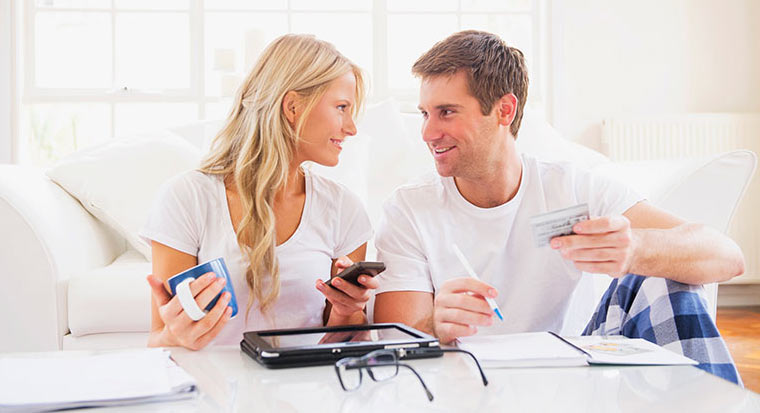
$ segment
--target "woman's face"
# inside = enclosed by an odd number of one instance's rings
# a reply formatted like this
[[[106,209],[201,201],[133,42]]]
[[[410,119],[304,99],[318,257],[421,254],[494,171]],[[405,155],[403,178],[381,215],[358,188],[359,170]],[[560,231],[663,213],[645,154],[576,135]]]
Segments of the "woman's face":
[[[349,72],[344,75],[330,82],[326,91],[318,101],[305,121],[297,149],[297,158],[301,161],[313,161],[324,166],[333,166],[337,165],[341,147],[346,137],[355,135],[356,129],[352,116],[352,110],[355,103],[356,81],[353,72]]]

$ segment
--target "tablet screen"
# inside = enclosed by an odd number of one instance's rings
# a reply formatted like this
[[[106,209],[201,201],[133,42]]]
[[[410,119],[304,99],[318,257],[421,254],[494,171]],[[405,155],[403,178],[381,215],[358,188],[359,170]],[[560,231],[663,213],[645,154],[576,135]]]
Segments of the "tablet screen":
[[[324,345],[333,345],[337,343],[362,342],[394,341],[403,340],[418,339],[419,337],[393,326],[381,328],[330,332],[289,334],[274,335],[264,334],[258,336],[274,348],[302,347],[307,346]]]

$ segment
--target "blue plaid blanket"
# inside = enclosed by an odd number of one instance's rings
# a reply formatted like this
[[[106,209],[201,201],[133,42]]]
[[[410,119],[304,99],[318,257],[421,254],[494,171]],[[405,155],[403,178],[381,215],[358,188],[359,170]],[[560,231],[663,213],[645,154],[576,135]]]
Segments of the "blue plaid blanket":
[[[697,367],[741,386],[742,382],[726,345],[708,312],[703,287],[684,284],[666,279],[629,274],[613,281],[603,296],[591,320],[582,335],[621,335],[631,338],[641,338],[688,357],[698,362]]]

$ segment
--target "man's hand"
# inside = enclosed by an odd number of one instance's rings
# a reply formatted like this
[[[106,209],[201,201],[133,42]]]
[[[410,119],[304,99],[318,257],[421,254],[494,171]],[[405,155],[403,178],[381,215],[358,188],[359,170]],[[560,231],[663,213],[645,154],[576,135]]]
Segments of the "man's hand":
[[[441,343],[447,344],[459,337],[474,335],[477,331],[477,326],[489,326],[493,324],[493,311],[483,297],[495,298],[498,294],[497,290],[488,284],[470,277],[464,277],[449,280],[443,283],[437,292],[434,301],[434,330]]]
[[[551,247],[560,251],[561,255],[565,258],[573,261],[577,269],[587,272],[608,274],[616,279],[630,272],[636,246],[631,227],[630,221],[624,216],[612,216],[592,219],[578,223],[573,226],[574,235],[556,237],[551,240]]]

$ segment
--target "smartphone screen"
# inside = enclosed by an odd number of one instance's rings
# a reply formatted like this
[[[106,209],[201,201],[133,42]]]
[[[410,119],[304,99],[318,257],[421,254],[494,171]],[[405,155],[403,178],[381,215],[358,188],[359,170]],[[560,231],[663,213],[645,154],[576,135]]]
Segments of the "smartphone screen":
[[[359,286],[358,277],[362,274],[373,277],[385,270],[385,265],[381,262],[374,262],[364,261],[355,263],[342,271],[330,280],[325,283],[334,288],[331,284],[332,279],[339,277],[346,281]]]

